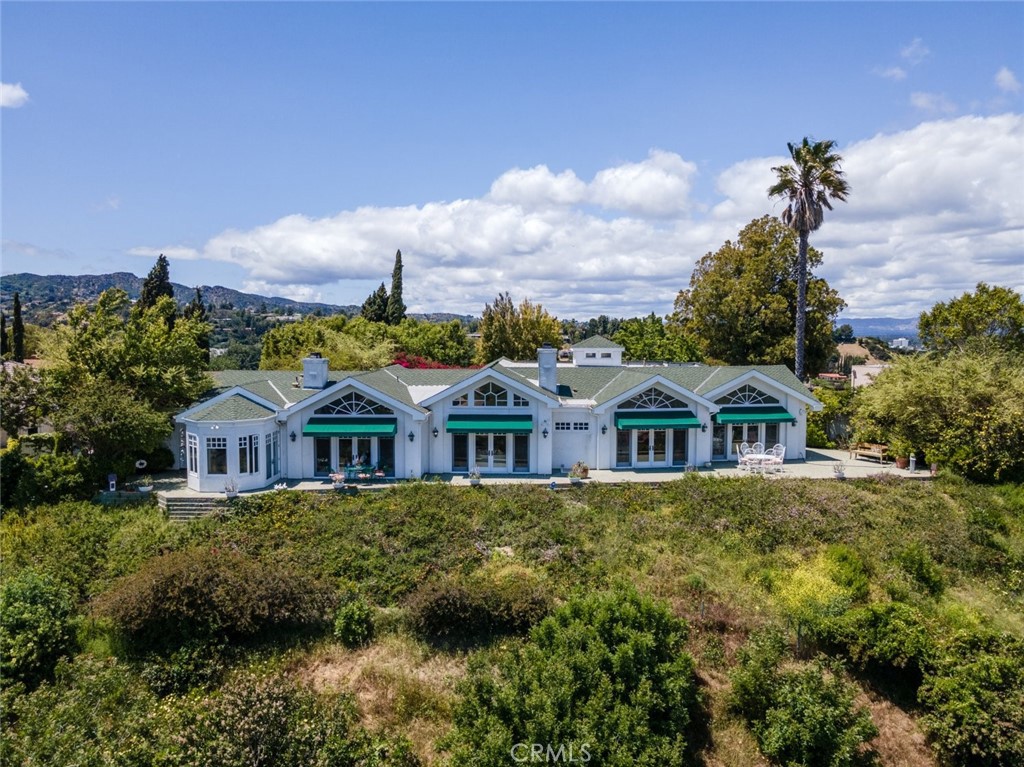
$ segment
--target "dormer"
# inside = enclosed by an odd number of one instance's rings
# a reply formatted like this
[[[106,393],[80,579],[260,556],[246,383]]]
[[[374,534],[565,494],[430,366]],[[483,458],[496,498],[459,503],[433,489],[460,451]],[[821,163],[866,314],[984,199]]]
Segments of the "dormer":
[[[621,366],[624,347],[600,335],[596,335],[571,346],[574,366],[580,367],[589,366]]]

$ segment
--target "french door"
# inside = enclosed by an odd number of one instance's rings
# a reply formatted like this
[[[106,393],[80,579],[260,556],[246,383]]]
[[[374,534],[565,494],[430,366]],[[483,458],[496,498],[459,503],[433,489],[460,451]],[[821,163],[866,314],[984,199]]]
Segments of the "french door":
[[[530,435],[514,433],[472,433],[472,434],[452,434],[452,471],[463,471],[475,468],[482,472],[505,473],[511,472],[527,474],[530,470]]]
[[[634,465],[638,468],[645,468],[660,467],[669,465],[667,447],[668,440],[667,436],[668,432],[664,429],[650,429],[646,430],[635,430],[636,438],[635,458]]]
[[[474,453],[475,467],[481,471],[508,471],[508,434],[478,433],[475,436],[475,449]]]

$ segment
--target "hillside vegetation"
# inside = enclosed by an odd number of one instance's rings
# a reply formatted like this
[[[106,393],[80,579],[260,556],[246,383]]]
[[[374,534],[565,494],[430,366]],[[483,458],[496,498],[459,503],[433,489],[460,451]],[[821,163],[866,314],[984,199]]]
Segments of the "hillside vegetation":
[[[4,764],[511,764],[515,744],[551,746],[553,754],[604,765],[1009,765],[1024,760],[1024,488],[980,486],[945,477],[934,482],[719,479],[689,476],[663,485],[589,486],[561,493],[526,485],[466,489],[422,481],[353,497],[281,491],[243,499],[228,514],[183,526],[167,522],[153,505],[117,509],[77,502],[7,514],[0,524],[4,558],[1,637],[4,721],[0,759]]]

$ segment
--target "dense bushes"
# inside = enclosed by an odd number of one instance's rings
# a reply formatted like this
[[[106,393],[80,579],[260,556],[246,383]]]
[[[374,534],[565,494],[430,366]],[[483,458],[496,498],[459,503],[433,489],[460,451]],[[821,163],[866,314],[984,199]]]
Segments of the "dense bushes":
[[[3,583],[0,589],[0,685],[6,687],[14,683],[21,683],[30,688],[51,674],[58,659],[74,648],[73,603],[69,592],[49,577],[25,570]]]
[[[463,697],[455,713],[455,728],[449,741],[455,765],[506,765],[538,744],[550,762],[552,751],[563,761],[591,761],[596,764],[660,767],[687,764],[697,725],[698,696],[692,658],[682,649],[688,628],[663,605],[629,590],[611,593],[599,593],[569,602],[532,629],[529,641],[497,654],[493,666],[481,655],[472,663],[470,676],[462,688]]]
[[[946,647],[932,674],[926,676],[918,697],[925,708],[923,721],[939,754],[948,764],[984,767],[1024,764],[1024,643],[1019,638],[983,634],[958,638]]]
[[[221,688],[211,692],[158,700],[125,663],[82,655],[73,664],[61,663],[55,682],[19,699],[13,708],[13,726],[1,728],[0,751],[3,763],[35,767],[47,765],[77,765],[81,767],[243,767],[270,767],[276,765],[308,765],[318,767],[411,767],[417,763],[404,740],[389,740],[370,735],[358,725],[352,706],[344,698],[319,696],[284,677],[264,671],[241,670]]]
[[[794,668],[782,668],[786,653],[784,639],[776,632],[767,632],[753,636],[739,656],[739,664],[732,676],[731,707],[749,723],[762,751],[773,763],[790,767],[850,767],[874,763],[874,754],[864,745],[878,734],[867,711],[853,708],[855,688],[843,680],[841,669],[817,662]]]
[[[96,600],[96,615],[111,618],[136,649],[173,647],[195,638],[248,637],[273,629],[326,626],[334,603],[334,592],[322,584],[279,565],[260,561],[237,552],[200,548],[153,557],[135,573],[123,578]]]
[[[550,611],[551,598],[543,582],[531,571],[521,566],[496,564],[481,568],[470,576],[450,577],[443,580],[424,584],[411,595],[407,603],[411,626],[421,635],[432,638],[466,639],[486,635],[524,632]]]

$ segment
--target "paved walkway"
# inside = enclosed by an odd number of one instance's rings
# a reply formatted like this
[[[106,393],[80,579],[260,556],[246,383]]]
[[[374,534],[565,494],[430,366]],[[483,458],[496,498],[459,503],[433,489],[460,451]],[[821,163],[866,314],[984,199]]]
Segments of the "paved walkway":
[[[875,460],[864,458],[851,459],[846,451],[817,449],[808,449],[806,460],[786,461],[781,472],[763,474],[767,479],[790,478],[835,479],[835,467],[841,466],[847,479],[863,478],[880,474],[907,479],[930,479],[930,472],[925,468],[912,472],[907,469],[897,469],[893,463],[882,464]],[[659,483],[679,479],[685,472],[677,467],[670,469],[635,470],[631,469],[613,469],[591,470],[585,483],[604,483],[615,484],[631,482]],[[565,487],[570,486],[570,480],[563,473],[549,476],[527,475],[484,475],[480,485],[508,484],[513,483]],[[183,475],[167,475],[156,478],[155,490],[169,497],[223,497],[223,493],[198,493],[187,488]],[[736,462],[713,462],[710,467],[696,468],[698,474],[720,477],[739,477],[751,476],[749,471],[738,469]],[[286,480],[287,489],[326,492],[335,492],[329,480]],[[427,475],[426,480],[436,479],[457,486],[469,486],[469,479],[463,474]],[[392,485],[394,481],[358,484],[360,492],[384,489]],[[241,497],[258,492],[273,492],[273,487],[260,490],[240,493]]]

